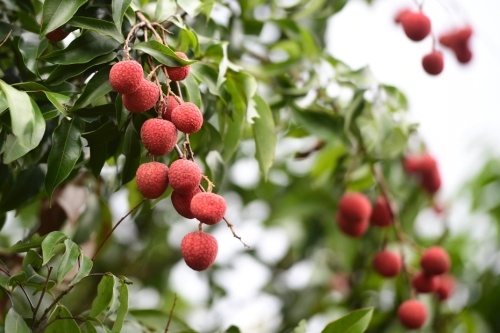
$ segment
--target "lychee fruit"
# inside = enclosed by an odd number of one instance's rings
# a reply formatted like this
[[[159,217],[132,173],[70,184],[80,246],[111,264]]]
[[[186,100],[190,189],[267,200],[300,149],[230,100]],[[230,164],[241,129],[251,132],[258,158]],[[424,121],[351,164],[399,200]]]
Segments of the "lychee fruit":
[[[400,17],[400,18],[404,31],[408,38],[414,41],[421,41],[430,34],[431,28],[431,22],[429,18],[422,12],[417,12],[409,11]]]
[[[177,142],[177,128],[169,121],[157,118],[147,119],[141,127],[141,140],[148,151],[155,156],[162,156],[173,150],[174,147]]]
[[[466,26],[461,28],[452,30],[439,36],[439,40],[440,44],[451,49],[455,54],[456,57],[459,62],[464,64],[469,62],[472,58],[472,53],[470,49],[469,42],[473,32],[471,27]]]
[[[159,197],[164,193],[168,186],[168,167],[162,163],[156,162],[149,162],[140,165],[136,173],[136,179],[137,185],[139,190],[143,196],[149,199],[155,199]]]
[[[201,112],[198,107],[194,104],[190,102],[186,102],[178,106],[172,111],[171,116],[172,121],[179,131],[189,134],[197,132],[200,130],[203,124],[203,116]]]
[[[431,172],[427,172],[422,174],[421,177],[421,184],[424,189],[431,194],[435,193],[440,189],[441,185],[441,177],[439,171],[436,169]]]
[[[202,178],[202,172],[200,168],[196,163],[186,159],[179,159],[171,163],[169,170],[169,181],[174,191],[185,193],[190,193],[195,190],[195,188],[199,186]]]
[[[109,80],[110,84],[114,91],[123,94],[131,94],[138,90],[143,80],[143,70],[142,65],[138,62],[134,60],[124,60],[126,61],[121,61],[113,65],[110,71],[109,76]]]
[[[161,112],[162,118],[166,120],[171,121],[171,115],[173,110],[178,106],[179,106],[179,102],[177,100],[173,95],[169,95],[165,100],[164,98],[163,104],[161,107]]]
[[[201,188],[197,187],[193,191],[188,193],[180,192],[174,190],[171,195],[171,201],[174,208],[178,214],[188,219],[193,219],[194,217],[190,207],[193,196],[201,192]]]
[[[455,288],[455,280],[451,275],[445,274],[444,275],[436,276],[437,284],[437,286],[434,291],[440,301],[446,300],[447,299],[452,295]]]
[[[368,219],[359,220],[354,222],[350,222],[347,220],[338,212],[336,215],[336,220],[337,224],[342,232],[349,236],[354,238],[358,238],[365,234],[368,229],[369,225]]]
[[[134,92],[130,94],[123,94],[122,97],[123,104],[127,110],[133,113],[141,113],[146,111],[153,107],[156,103],[159,97],[160,93],[158,86],[154,83],[143,78],[138,89]]]
[[[435,50],[424,56],[422,60],[422,65],[424,69],[428,74],[432,75],[436,75],[440,74],[443,70],[444,66],[444,61],[442,52]]]
[[[400,321],[403,326],[409,329],[417,329],[422,327],[425,323],[427,319],[427,310],[424,304],[417,300],[410,299],[405,301],[399,306],[397,314]]]
[[[433,194],[437,192],[441,186],[441,178],[436,160],[433,156],[428,153],[424,153],[423,155],[410,155],[405,157],[403,162],[403,166],[405,170],[409,173],[417,175],[422,186],[425,190],[431,194]]]
[[[366,196],[360,193],[345,193],[339,202],[339,211],[342,217],[347,223],[358,222],[362,220],[368,220],[370,216],[372,211],[372,207],[370,202]]]
[[[406,8],[399,10],[396,14],[394,18],[394,22],[398,24],[401,23],[404,17],[407,13],[411,12],[411,10],[407,8]]]
[[[384,277],[393,277],[399,274],[401,270],[402,265],[402,261],[400,255],[391,251],[384,250],[377,253],[373,259],[372,263],[373,267],[377,273]]]
[[[421,272],[419,272],[413,277],[411,282],[413,287],[417,292],[422,293],[427,293],[434,292],[436,289],[438,285],[438,281],[437,276],[429,276]]]
[[[46,34],[45,36],[50,42],[55,43],[60,41],[64,39],[68,36],[70,32],[66,31],[61,27],[58,28]]]
[[[216,238],[209,234],[201,231],[197,231],[186,234],[181,242],[181,253],[188,267],[199,272],[205,270],[211,266],[215,260],[218,250],[218,244]]]
[[[375,226],[380,227],[385,227],[391,224],[393,220],[389,204],[384,196],[379,196],[374,206],[373,207],[372,212],[370,218],[370,223]]]
[[[226,203],[224,198],[218,194],[206,192],[202,192],[197,194],[193,196],[190,207],[192,212],[193,216],[201,222],[209,225],[213,225],[218,223],[224,217],[226,210]]]
[[[181,81],[185,79],[188,75],[190,71],[190,66],[188,65],[184,65],[186,66],[174,67],[166,67],[167,72],[170,80],[175,81]],[[188,57],[182,52],[175,52],[176,55],[180,58],[185,59],[183,60],[188,60]]]
[[[421,258],[420,263],[422,269],[425,275],[440,275],[446,273],[449,269],[451,265],[450,257],[446,251],[442,248],[438,246],[432,246],[424,252]]]

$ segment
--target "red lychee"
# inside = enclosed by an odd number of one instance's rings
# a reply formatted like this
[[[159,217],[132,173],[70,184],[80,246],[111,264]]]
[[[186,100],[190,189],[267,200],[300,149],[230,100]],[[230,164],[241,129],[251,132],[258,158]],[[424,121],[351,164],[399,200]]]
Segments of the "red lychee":
[[[143,164],[138,167],[136,174],[136,179],[137,185],[139,190],[143,196],[149,199],[154,199],[160,197],[165,191],[168,186],[168,167],[162,163],[156,162],[149,162]]]
[[[421,184],[424,189],[431,194],[435,193],[440,189],[441,185],[441,177],[438,170],[436,169],[431,172],[423,173],[421,176]]]
[[[441,186],[441,178],[436,160],[433,156],[428,153],[424,153],[423,155],[410,155],[405,157],[403,162],[403,166],[405,170],[409,173],[417,175],[422,186],[425,190],[431,194],[433,194],[437,192]]]
[[[194,217],[190,207],[193,196],[199,193],[201,193],[201,189],[197,186],[194,191],[187,193],[179,192],[174,190],[171,195],[171,201],[174,208],[178,214],[184,217],[189,219],[193,219]]]
[[[354,238],[358,238],[365,234],[368,229],[369,225],[368,219],[360,220],[353,222],[348,222],[340,213],[336,213],[336,220],[337,224],[342,232],[349,236]]]
[[[69,34],[70,33],[66,31],[61,27],[58,28],[46,34],[46,36],[45,36],[50,42],[55,43],[60,41],[66,38]]]
[[[372,207],[370,202],[364,194],[358,193],[345,193],[339,202],[339,211],[343,219],[345,219],[347,223],[357,222],[363,220],[368,220],[370,216],[372,211]]]
[[[414,41],[419,41],[423,40],[427,36],[428,36],[431,30],[431,22],[429,18],[422,12],[417,12],[409,11],[400,17],[400,18],[404,31],[408,38]]]
[[[181,253],[187,265],[192,269],[197,271],[201,271],[205,270],[211,266],[215,260],[218,250],[217,240],[210,234],[200,231],[188,233],[181,241]]]
[[[158,86],[154,83],[145,79],[143,79],[138,89],[134,93],[130,94],[123,94],[122,97],[123,104],[127,110],[133,113],[141,113],[146,111],[153,107],[156,103],[159,97],[160,92]]]
[[[176,107],[172,112],[171,117],[172,121],[177,128],[179,130],[184,133],[191,134],[199,131],[203,124],[203,116],[201,112],[198,107],[194,104],[190,102],[186,102]]]
[[[403,18],[407,13],[412,12],[410,9],[406,8],[399,10],[396,14],[394,18],[394,22],[399,24],[400,23],[402,22]]]
[[[134,60],[124,60],[126,61],[121,61],[113,65],[110,71],[109,76],[109,81],[113,90],[119,93],[124,94],[131,94],[138,90],[143,80],[143,70],[142,65],[138,62]]]
[[[445,273],[450,269],[451,263],[448,253],[442,248],[438,246],[432,246],[424,252],[421,258],[420,264],[424,274],[429,275],[440,275]]]
[[[425,324],[427,317],[427,310],[424,304],[417,300],[410,299],[405,301],[399,306],[397,314],[399,319],[403,326],[409,329],[416,329],[420,328]]]
[[[422,65],[424,69],[428,74],[432,75],[436,75],[440,74],[443,70],[444,66],[444,61],[442,52],[435,50],[424,56],[422,60]]]
[[[393,277],[399,274],[401,270],[402,265],[402,261],[400,255],[391,251],[385,250],[377,253],[373,259],[372,263],[373,267],[377,273],[384,277]]]
[[[438,283],[437,276],[428,276],[421,272],[418,272],[412,279],[412,285],[415,290],[420,293],[429,293],[435,291],[437,287]]]
[[[179,159],[171,163],[169,170],[169,181],[173,189],[176,191],[184,193],[190,193],[195,190],[196,187],[198,187],[202,178],[202,172],[200,168],[196,163],[186,159]]]
[[[170,80],[175,81],[181,81],[185,79],[188,75],[190,71],[190,66],[188,65],[184,65],[186,66],[174,67],[167,67],[166,69]],[[180,58],[185,59],[183,60],[188,60],[188,57],[182,52],[175,52],[176,55]]]
[[[146,148],[152,155],[159,156],[164,155],[173,150],[174,147],[177,141],[177,128],[169,121],[156,118],[146,120],[141,128],[141,140]]]
[[[173,95],[169,95],[164,101],[164,104],[161,106],[162,118],[166,120],[171,121],[171,115],[173,110],[178,106],[179,106],[179,102],[177,100]]]
[[[461,28],[452,30],[443,34],[439,36],[439,42],[444,46],[450,48],[454,52],[456,57],[459,62],[464,64],[469,62],[472,58],[472,53],[470,49],[469,42],[473,32],[471,27],[467,26]]]
[[[374,206],[373,207],[372,212],[370,218],[370,223],[375,226],[380,227],[385,227],[391,224],[393,221],[390,208],[388,203],[384,196],[379,196]]]
[[[434,292],[437,296],[440,301],[446,300],[447,299],[452,295],[455,288],[455,280],[451,275],[445,274],[444,275],[436,276],[437,282],[437,286]]]
[[[203,192],[197,194],[193,196],[190,207],[192,212],[193,216],[201,222],[209,225],[213,225],[218,223],[224,217],[226,210],[226,204],[225,199],[221,196],[214,193]]]

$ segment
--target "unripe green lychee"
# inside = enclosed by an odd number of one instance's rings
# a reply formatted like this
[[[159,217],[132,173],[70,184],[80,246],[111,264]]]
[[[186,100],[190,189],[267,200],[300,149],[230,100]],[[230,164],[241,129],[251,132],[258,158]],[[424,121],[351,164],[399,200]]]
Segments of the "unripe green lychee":
[[[126,61],[121,61],[113,65],[110,71],[109,76],[109,81],[113,90],[119,93],[124,94],[131,94],[138,90],[143,80],[143,69],[141,64],[134,60],[124,60]]]
[[[190,71],[190,66],[188,65],[184,65],[186,66],[174,67],[166,67],[167,72],[170,80],[175,81],[181,81],[185,79],[188,75]],[[180,58],[185,59],[183,60],[188,60],[188,57],[182,52],[175,52],[176,55]]]
[[[409,11],[400,17],[400,18],[404,31],[408,38],[414,41],[419,41],[423,40],[427,36],[428,36],[431,30],[431,22],[429,18],[425,14],[421,12],[415,12]]]
[[[433,246],[426,250],[423,254],[420,261],[421,267],[423,271],[426,275],[440,275],[446,273],[449,269],[451,265],[450,257],[446,251],[442,248],[438,246]]]
[[[393,221],[390,208],[388,203],[384,196],[379,196],[374,206],[373,207],[372,212],[370,218],[370,223],[375,226],[380,227],[385,227],[391,224]]]
[[[372,211],[372,207],[370,202],[364,194],[358,193],[345,193],[339,202],[339,211],[343,219],[348,223],[353,223],[363,220],[368,220],[370,216]]]
[[[336,221],[339,228],[343,233],[349,236],[354,238],[358,238],[365,234],[368,229],[369,225],[368,219],[364,219],[351,222],[347,221],[338,211],[336,217]]]
[[[194,104],[190,102],[186,102],[176,107],[172,112],[171,117],[172,121],[179,131],[189,134],[197,132],[200,130],[203,124],[203,116],[201,112],[198,107]]]
[[[171,121],[171,115],[173,110],[178,106],[179,106],[179,102],[177,100],[173,95],[169,95],[164,101],[164,103],[161,107],[161,110],[162,118],[166,120]]]
[[[413,287],[417,292],[422,293],[429,293],[435,291],[437,287],[438,283],[437,276],[429,276],[423,273],[424,272],[419,272],[413,277],[411,282]]]
[[[377,273],[384,277],[393,277],[399,274],[401,270],[402,264],[401,256],[398,254],[388,250],[384,250],[377,253],[372,262],[373,267]]]
[[[197,186],[194,191],[187,193],[179,192],[174,190],[171,195],[171,201],[174,208],[178,214],[184,217],[189,219],[193,219],[194,217],[190,207],[193,196],[199,193],[201,193],[201,189]]]
[[[197,194],[192,198],[190,207],[192,212],[193,216],[201,222],[209,225],[213,225],[217,223],[222,220],[225,214],[226,210],[226,204],[225,200],[222,196],[212,193],[203,192]]]
[[[177,128],[169,121],[156,118],[146,120],[141,128],[141,140],[146,148],[152,155],[159,156],[164,155],[173,150],[174,147],[177,141]]]
[[[136,178],[137,186],[139,190],[143,196],[149,199],[155,199],[159,197],[164,193],[168,186],[168,167],[162,163],[156,162],[149,162],[140,165],[136,173]]]
[[[417,329],[423,326],[427,319],[427,310],[424,304],[417,300],[412,299],[404,301],[399,307],[397,313],[399,319],[403,326],[409,329]]]
[[[195,188],[199,186],[202,178],[202,172],[200,168],[196,163],[186,159],[179,159],[171,163],[169,170],[169,180],[171,185],[174,190],[179,192],[186,193],[190,193],[195,190]]]
[[[217,240],[210,234],[200,231],[188,233],[181,241],[181,253],[187,265],[192,269],[197,271],[201,271],[205,270],[211,266],[215,260],[218,250]]]
[[[139,113],[147,111],[155,105],[159,97],[160,92],[158,86],[154,83],[143,78],[138,89],[134,92],[130,94],[123,94],[122,97],[123,104],[127,110],[133,113]]]

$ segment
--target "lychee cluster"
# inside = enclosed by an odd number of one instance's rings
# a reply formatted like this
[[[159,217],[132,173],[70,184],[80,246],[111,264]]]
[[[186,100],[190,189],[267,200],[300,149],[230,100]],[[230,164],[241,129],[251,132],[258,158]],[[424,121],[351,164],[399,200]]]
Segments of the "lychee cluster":
[[[434,194],[440,189],[441,185],[441,176],[439,172],[438,165],[436,160],[433,156],[428,153],[422,154],[414,154],[405,156],[403,162],[403,166],[406,172],[417,177],[418,180],[423,189],[425,189],[429,194]]]

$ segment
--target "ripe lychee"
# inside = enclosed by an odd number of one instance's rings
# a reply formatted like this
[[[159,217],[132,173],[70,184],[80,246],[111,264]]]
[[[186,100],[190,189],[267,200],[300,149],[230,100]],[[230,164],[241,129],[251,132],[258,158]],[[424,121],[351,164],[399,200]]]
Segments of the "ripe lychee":
[[[178,214],[184,217],[189,219],[193,219],[194,217],[190,207],[193,196],[199,193],[201,193],[201,189],[197,186],[194,191],[187,193],[179,192],[174,190],[171,195],[171,201],[174,208]]]
[[[402,22],[404,15],[405,15],[410,12],[412,12],[411,10],[407,8],[402,8],[404,9],[399,10],[396,14],[394,18],[394,22],[399,24],[400,23]]]
[[[435,50],[424,56],[422,60],[422,65],[424,69],[427,73],[432,75],[436,75],[440,74],[443,70],[444,66],[444,61],[442,52]]]
[[[450,48],[454,52],[456,57],[459,62],[464,64],[469,62],[472,58],[472,53],[470,49],[469,42],[473,32],[471,27],[466,26],[461,28],[452,30],[439,36],[439,42],[444,46]]]
[[[124,60],[126,61],[121,61],[113,65],[110,71],[109,76],[109,80],[110,84],[114,91],[123,94],[131,94],[138,90],[143,80],[143,70],[142,65],[138,62],[134,60]]]
[[[203,116],[201,112],[198,107],[194,104],[190,102],[186,102],[176,107],[172,112],[171,117],[172,121],[177,128],[179,130],[184,133],[191,134],[199,131],[203,124]]]
[[[421,184],[424,189],[431,194],[435,193],[440,189],[441,185],[441,177],[438,170],[436,169],[431,172],[427,172],[422,174],[421,177]]]
[[[157,118],[147,119],[141,127],[141,140],[148,151],[153,155],[158,156],[162,156],[173,150],[174,147],[177,141],[177,128],[169,121]]]
[[[221,196],[214,193],[203,192],[197,194],[193,196],[190,207],[192,212],[193,216],[201,222],[209,225],[213,225],[218,223],[224,217],[226,210],[226,204],[225,199]]]
[[[155,199],[159,197],[164,193],[168,186],[168,167],[162,163],[156,162],[149,162],[143,164],[138,167],[136,174],[136,179],[137,185],[139,190],[143,196],[149,199]]]
[[[367,197],[360,193],[345,193],[339,202],[339,211],[343,219],[345,219],[347,223],[358,222],[362,220],[368,220],[370,216],[372,211],[372,207],[370,202]]]
[[[414,41],[419,41],[423,40],[427,36],[428,36],[431,30],[431,22],[429,18],[422,12],[417,12],[409,11],[400,17],[400,18],[404,31],[408,38]]]
[[[384,227],[390,225],[393,221],[391,211],[388,203],[384,196],[379,196],[374,206],[373,207],[372,212],[370,218],[370,223],[375,226],[380,227]]]
[[[399,306],[397,314],[399,319],[403,326],[409,329],[417,329],[421,327],[425,324],[427,317],[427,310],[424,304],[417,300],[410,299],[405,301]]]
[[[185,79],[188,75],[190,71],[190,66],[188,65],[184,65],[186,66],[174,67],[166,67],[167,72],[170,80],[175,81],[181,81]],[[185,59],[183,60],[188,60],[188,57],[182,52],[175,52],[176,55],[180,58]]]
[[[425,275],[440,275],[445,273],[450,269],[451,263],[448,253],[442,248],[438,246],[432,246],[424,252],[421,258],[420,264],[423,271]]]
[[[422,293],[429,293],[435,291],[438,285],[438,277],[436,276],[429,276],[421,272],[419,272],[413,277],[411,282],[413,287],[417,292]]]
[[[337,224],[342,232],[349,236],[354,238],[358,238],[365,234],[368,229],[369,225],[368,219],[364,219],[352,222],[347,221],[338,211],[336,215],[336,220]]]
[[[216,239],[210,234],[200,231],[188,233],[181,241],[181,253],[187,265],[192,269],[197,271],[201,271],[205,270],[211,266],[215,260],[218,250],[218,244]]]
[[[171,115],[173,110],[178,106],[179,106],[179,102],[177,100],[173,95],[169,95],[164,101],[164,103],[161,107],[161,110],[162,118],[166,120],[171,121]]]
[[[202,178],[202,172],[200,168],[196,163],[186,159],[179,159],[171,163],[169,170],[169,181],[174,191],[185,193],[190,193],[195,190],[196,187],[198,187]]]
[[[159,97],[160,91],[157,85],[154,83],[145,79],[143,79],[138,89],[134,92],[130,94],[123,94],[122,97],[123,104],[127,110],[133,113],[139,113],[147,111],[155,105]]]
[[[377,273],[384,277],[393,277],[399,274],[401,270],[402,265],[402,261],[400,255],[391,251],[384,250],[377,253],[373,259],[372,263],[373,267]]]
[[[447,299],[452,295],[455,288],[455,280],[451,275],[445,274],[444,275],[436,276],[437,282],[437,286],[435,290],[434,291],[440,301],[446,300]]]
[[[431,194],[433,194],[437,192],[441,186],[441,178],[436,160],[433,156],[428,153],[424,153],[423,155],[410,155],[405,157],[403,162],[403,166],[405,170],[409,173],[417,175],[422,186],[425,190]]]
[[[60,41],[66,38],[69,34],[69,32],[64,30],[62,27],[60,27],[46,34],[45,36],[50,42],[55,43]]]

